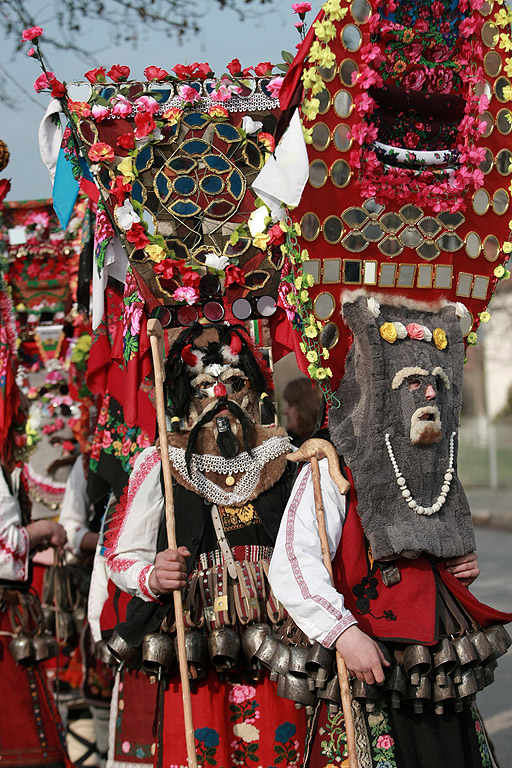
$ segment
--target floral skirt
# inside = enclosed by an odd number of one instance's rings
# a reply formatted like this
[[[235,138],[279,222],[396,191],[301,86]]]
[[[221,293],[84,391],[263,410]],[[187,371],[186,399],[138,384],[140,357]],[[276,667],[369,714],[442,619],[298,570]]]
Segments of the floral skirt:
[[[153,765],[155,752],[155,722],[157,706],[157,684],[151,684],[146,674],[125,669],[117,674],[113,691],[110,711],[109,742],[107,768],[136,768]]]
[[[424,710],[423,714],[415,714],[412,708],[404,706],[393,710],[385,700],[379,700],[375,712],[367,714],[358,702],[353,702],[354,720],[358,764],[359,768],[496,768],[488,743],[483,724],[475,704],[464,705],[463,712],[446,711],[439,716],[430,708]],[[312,735],[308,768],[347,768],[348,762],[344,721],[341,709],[337,715],[328,715],[326,706],[321,706]]]
[[[295,708],[294,702],[278,697],[276,693],[276,684],[269,680],[268,673],[264,672],[258,682],[234,682],[219,679],[218,674],[212,670],[205,681],[197,684],[196,691],[192,693],[192,705],[197,761],[200,766],[215,768],[233,768],[237,766],[256,768],[300,768],[303,762],[306,727],[305,710]],[[188,768],[181,691],[177,681],[171,683],[165,693],[162,738],[162,753],[160,765],[164,768]]]

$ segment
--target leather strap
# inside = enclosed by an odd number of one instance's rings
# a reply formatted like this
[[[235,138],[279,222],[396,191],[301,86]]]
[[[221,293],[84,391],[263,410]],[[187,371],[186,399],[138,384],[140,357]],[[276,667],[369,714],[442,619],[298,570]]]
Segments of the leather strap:
[[[274,594],[268,578],[269,562],[268,560],[260,560],[264,575],[267,588],[268,599],[267,600],[267,614],[272,624],[281,624],[287,615],[283,605],[277,599]]]
[[[229,543],[226,538],[219,513],[217,505],[212,504],[211,509],[211,516],[215,532],[219,547],[227,567],[230,576],[234,581],[237,577],[237,573],[233,556]]]

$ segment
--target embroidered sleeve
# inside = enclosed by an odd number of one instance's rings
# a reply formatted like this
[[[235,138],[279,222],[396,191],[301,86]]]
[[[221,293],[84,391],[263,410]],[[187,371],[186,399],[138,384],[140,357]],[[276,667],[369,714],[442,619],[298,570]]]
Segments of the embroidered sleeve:
[[[29,557],[29,539],[27,529],[21,525],[21,513],[17,499],[11,493],[2,472],[0,470],[0,578],[12,581],[26,581],[28,577]]]
[[[315,511],[315,506],[310,467],[309,465],[302,470],[296,482],[282,520],[271,563],[269,577],[277,597],[284,605],[296,623],[310,638],[330,648],[343,630],[358,622],[344,606],[343,596],[332,587],[329,575],[323,563]],[[340,541],[345,513],[345,500],[330,479],[326,460],[321,460],[320,465],[323,502],[331,559],[335,554]]]
[[[105,551],[107,572],[112,581],[123,591],[147,601],[156,601],[156,597],[149,588],[147,581],[155,562],[158,531],[164,511],[164,502],[160,479],[160,457],[157,449],[151,448],[142,452],[135,465],[127,488],[118,504],[108,531],[105,537]]]

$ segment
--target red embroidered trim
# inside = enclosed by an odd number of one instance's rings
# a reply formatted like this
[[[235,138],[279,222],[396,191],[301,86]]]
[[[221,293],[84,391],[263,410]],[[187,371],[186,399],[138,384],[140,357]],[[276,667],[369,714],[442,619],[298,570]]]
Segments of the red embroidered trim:
[[[141,463],[136,472],[132,473],[127,487],[117,505],[105,537],[105,555],[108,561],[109,567],[114,571],[112,559],[115,557],[115,551],[121,534],[125,526],[127,517],[136,494],[149,473],[160,461],[160,454],[155,448],[146,459]]]
[[[114,556],[108,558],[108,565],[109,569],[113,572],[119,573],[128,570],[132,565],[136,564],[137,561],[133,559],[123,558],[117,558]]]
[[[337,639],[342,633],[344,631],[354,624],[357,624],[357,621],[350,612],[348,616],[347,616],[339,622],[338,621],[331,630],[324,638],[321,642],[322,645],[327,648],[331,648]]]
[[[299,587],[301,594],[304,599],[310,599],[319,604],[340,622],[346,619],[333,605],[320,595],[312,595],[303,576],[294,547],[294,527],[296,512],[302,499],[311,474],[311,468],[309,464],[303,471],[301,481],[298,489],[293,498],[288,510],[286,524],[286,538],[285,549],[291,568],[294,577]]]
[[[28,533],[24,527],[20,527],[19,530],[21,537],[17,548],[13,548],[9,542],[7,537],[0,535],[0,551],[4,562],[8,563],[12,562],[16,579],[22,581],[26,580],[28,574],[26,567],[29,538]]]
[[[138,577],[138,585],[141,592],[144,595],[152,602],[156,602],[156,598],[154,596],[149,590],[147,583],[148,572],[154,567],[151,565],[145,565],[141,570]]]

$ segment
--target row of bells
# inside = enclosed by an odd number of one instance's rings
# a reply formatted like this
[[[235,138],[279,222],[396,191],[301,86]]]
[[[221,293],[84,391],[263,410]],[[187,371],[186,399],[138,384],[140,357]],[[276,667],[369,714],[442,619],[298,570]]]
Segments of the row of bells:
[[[85,620],[85,609],[80,608],[70,612],[57,611],[49,606],[41,606],[37,616],[37,621],[32,631],[21,626],[16,629],[9,645],[9,651],[16,662],[23,662],[27,663],[43,661],[57,656],[59,651],[59,644],[55,638],[55,634],[60,640],[65,642],[68,638],[80,633]]]
[[[386,680],[382,686],[369,685],[356,679],[352,683],[352,696],[365,706],[367,712],[373,712],[383,692],[393,708],[399,708],[403,701],[411,703],[415,712],[421,713],[424,706],[433,704],[436,713],[441,714],[449,701],[459,710],[463,701],[473,698],[475,694],[493,681],[498,658],[505,654],[512,641],[503,626],[496,625],[452,640],[444,637],[433,649],[420,645],[409,645],[404,649],[401,663],[391,657],[386,647],[380,646],[391,664],[386,670]],[[341,701],[339,685],[334,665],[335,653],[316,643],[309,645],[292,645],[284,641],[279,631],[266,624],[253,624],[240,635],[232,629],[224,627],[212,631],[208,637],[197,631],[185,632],[185,647],[190,679],[205,679],[209,663],[220,673],[227,672],[243,660],[250,670],[258,671],[263,665],[270,670],[270,678],[277,682],[277,693],[310,713],[319,699],[325,700],[331,711],[337,711]],[[131,646],[115,632],[109,640],[97,643],[97,656],[108,664],[124,663],[159,678],[163,675],[172,674],[176,661],[176,641],[167,633],[152,633],[145,636],[141,649]]]

